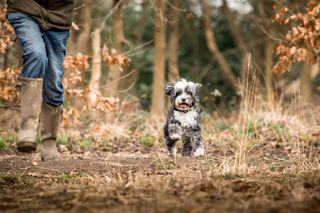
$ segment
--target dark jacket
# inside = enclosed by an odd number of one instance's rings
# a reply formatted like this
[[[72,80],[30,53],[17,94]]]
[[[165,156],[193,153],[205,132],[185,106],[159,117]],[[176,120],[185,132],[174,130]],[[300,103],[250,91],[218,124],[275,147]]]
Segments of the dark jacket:
[[[15,12],[22,12],[27,14],[31,16],[36,19],[43,30],[48,30],[53,28],[63,30],[69,30],[72,22],[72,14],[74,6],[74,0],[7,0],[8,13]]]

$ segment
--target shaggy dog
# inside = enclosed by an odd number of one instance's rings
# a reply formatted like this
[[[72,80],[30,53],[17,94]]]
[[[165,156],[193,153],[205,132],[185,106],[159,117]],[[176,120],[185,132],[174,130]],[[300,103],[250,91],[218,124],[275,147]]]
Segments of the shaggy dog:
[[[165,87],[165,94],[170,97],[171,106],[168,113],[167,120],[164,127],[164,133],[165,143],[169,152],[170,156],[174,158],[176,157],[176,144],[179,139],[183,142],[182,155],[185,156],[196,156],[194,157],[204,156],[205,152],[201,137],[200,119],[199,98],[196,90],[202,86],[198,83],[189,82],[184,79],[180,80],[172,83],[168,83]]]

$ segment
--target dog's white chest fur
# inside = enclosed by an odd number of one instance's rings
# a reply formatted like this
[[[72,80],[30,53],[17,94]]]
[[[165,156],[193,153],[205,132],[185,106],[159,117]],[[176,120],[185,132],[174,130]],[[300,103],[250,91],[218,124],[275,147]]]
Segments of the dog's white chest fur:
[[[187,112],[174,111],[174,118],[178,121],[180,122],[182,127],[191,127],[197,124],[197,111],[194,109],[191,110]]]

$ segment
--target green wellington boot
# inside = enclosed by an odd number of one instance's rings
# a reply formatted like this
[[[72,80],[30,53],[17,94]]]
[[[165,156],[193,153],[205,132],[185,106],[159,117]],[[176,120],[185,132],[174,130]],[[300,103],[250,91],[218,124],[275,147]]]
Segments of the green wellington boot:
[[[36,150],[36,141],[37,129],[39,121],[39,116],[41,108],[42,98],[42,94],[43,80],[40,78],[27,78],[19,77],[17,85],[17,90],[19,91],[21,99],[20,113],[20,117],[21,121],[18,135],[17,148],[19,152],[31,152]]]
[[[41,115],[41,144],[40,148],[41,154],[41,158],[43,161],[52,160],[58,160],[59,158],[59,153],[57,149],[56,138],[62,112],[62,105],[58,107],[56,107],[50,106],[44,103],[42,104]]]

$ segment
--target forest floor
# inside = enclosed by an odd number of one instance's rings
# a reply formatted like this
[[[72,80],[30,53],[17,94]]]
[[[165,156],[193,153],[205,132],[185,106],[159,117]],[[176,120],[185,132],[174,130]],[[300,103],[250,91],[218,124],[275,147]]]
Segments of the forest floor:
[[[314,169],[283,173],[279,172],[262,172],[254,171],[242,174],[218,172],[215,165],[221,165],[226,156],[211,155],[200,159],[179,157],[175,163],[161,151],[153,151],[147,154],[127,152],[112,153],[96,151],[88,151],[77,154],[62,154],[61,160],[56,162],[41,162],[37,153],[31,154],[0,154],[0,210],[8,212],[61,212],[65,211],[76,212],[96,212],[108,210],[108,212],[320,212],[320,169]]]
[[[16,130],[0,129],[0,211],[9,212],[169,212],[304,212],[320,212],[320,148],[319,131],[314,128],[303,131],[298,135],[287,130],[297,128],[292,121],[285,123],[278,121],[271,123],[266,119],[261,123],[250,124],[245,132],[247,140],[243,140],[243,131],[232,125],[220,124],[216,120],[214,127],[204,119],[203,135],[206,148],[206,156],[202,158],[184,157],[178,155],[176,162],[168,157],[160,140],[153,141],[151,135],[136,136],[136,132],[127,133],[129,137],[98,141],[94,138],[67,139],[60,135],[58,141],[61,159],[55,162],[42,162],[38,152],[30,154],[22,154],[15,151]],[[246,141],[245,148],[238,148],[241,140]],[[240,152],[245,158],[237,161]]]

